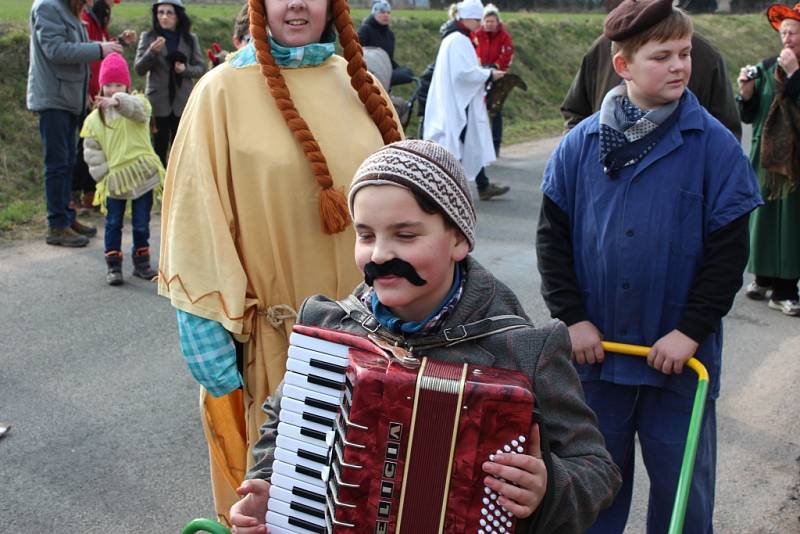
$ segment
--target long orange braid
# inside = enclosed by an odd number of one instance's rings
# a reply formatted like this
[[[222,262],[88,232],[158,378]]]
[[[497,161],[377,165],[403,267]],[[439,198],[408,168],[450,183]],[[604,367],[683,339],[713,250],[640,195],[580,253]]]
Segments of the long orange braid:
[[[320,215],[325,233],[332,234],[344,231],[350,223],[345,196],[341,190],[335,189],[325,157],[307,124],[295,107],[285,81],[271,54],[267,33],[266,12],[263,0],[249,0],[250,30],[256,51],[256,56],[263,76],[280,112],[294,136],[301,145],[317,182],[321,188],[319,203]],[[351,20],[347,0],[331,0],[333,17],[348,64],[348,72],[351,78],[351,83],[381,133],[384,143],[399,141],[401,137],[388,104],[367,72],[362,50]]]

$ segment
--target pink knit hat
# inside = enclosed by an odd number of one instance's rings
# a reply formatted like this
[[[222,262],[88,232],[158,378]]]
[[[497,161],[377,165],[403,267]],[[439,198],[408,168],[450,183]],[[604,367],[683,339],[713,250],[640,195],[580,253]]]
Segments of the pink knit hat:
[[[107,84],[114,83],[119,83],[125,85],[130,91],[131,85],[131,79],[127,63],[123,56],[118,53],[112,53],[103,60],[100,67],[99,76],[99,84],[101,87]]]

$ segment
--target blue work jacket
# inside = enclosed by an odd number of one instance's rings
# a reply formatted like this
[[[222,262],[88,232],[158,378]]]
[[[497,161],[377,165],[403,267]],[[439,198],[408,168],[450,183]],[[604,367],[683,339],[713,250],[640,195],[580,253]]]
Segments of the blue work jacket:
[[[704,259],[704,242],[710,234],[755,209],[761,202],[756,177],[737,139],[702,107],[688,89],[681,99],[678,120],[642,160],[617,172],[612,178],[605,173],[599,159],[599,113],[587,118],[564,137],[546,166],[541,189],[569,218],[575,272],[589,320],[600,330],[606,340],[650,346],[678,325],[695,279]],[[605,380],[620,384],[665,387],[682,394],[693,395],[697,376],[690,370],[668,377],[648,367],[645,359],[608,354],[603,364],[576,365],[582,381]],[[721,323],[701,344],[696,354],[711,374],[710,398],[718,396],[722,342]]]

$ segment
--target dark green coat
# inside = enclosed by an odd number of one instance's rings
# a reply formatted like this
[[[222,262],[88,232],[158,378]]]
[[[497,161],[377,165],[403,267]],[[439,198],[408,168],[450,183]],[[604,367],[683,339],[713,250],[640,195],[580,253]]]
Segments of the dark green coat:
[[[763,185],[765,171],[760,164],[760,154],[762,130],[775,92],[775,71],[777,67],[776,56],[758,63],[763,73],[756,81],[753,98],[741,104],[741,112],[742,122],[753,124],[753,132],[750,158],[759,178],[764,205],[758,208],[751,214],[750,225],[750,245],[751,251],[747,271],[760,276],[788,279],[800,278],[800,187],[782,199],[768,200],[768,194]],[[800,98],[794,94],[794,103],[800,106]],[[792,78],[800,78],[799,69]]]

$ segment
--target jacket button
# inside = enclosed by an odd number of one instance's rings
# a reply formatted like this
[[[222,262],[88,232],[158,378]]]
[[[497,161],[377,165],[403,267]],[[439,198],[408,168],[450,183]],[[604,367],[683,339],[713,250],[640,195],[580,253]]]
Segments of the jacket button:
[[[624,290],[628,290],[630,287],[629,283],[628,282],[624,282],[622,285],[622,287]]]
[[[626,231],[626,236],[630,237],[634,236],[634,230],[630,229]]]
[[[627,335],[627,330],[625,329],[621,329],[619,333],[620,333],[621,336],[623,336]]]

